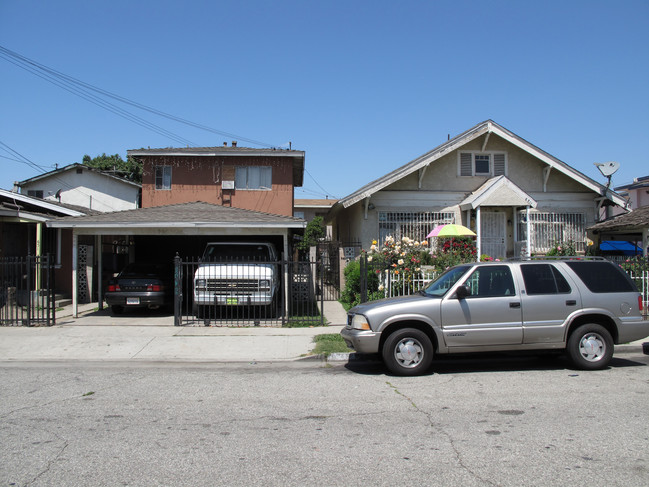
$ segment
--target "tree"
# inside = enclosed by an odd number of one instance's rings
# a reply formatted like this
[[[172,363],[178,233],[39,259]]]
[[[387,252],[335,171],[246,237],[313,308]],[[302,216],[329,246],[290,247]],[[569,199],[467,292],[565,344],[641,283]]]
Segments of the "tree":
[[[301,251],[306,252],[311,246],[315,246],[319,240],[325,236],[324,222],[322,216],[317,216],[307,224],[305,230],[303,239],[298,243],[297,248]]]
[[[129,157],[125,162],[119,154],[109,155],[103,154],[93,158],[86,154],[83,156],[82,163],[87,166],[139,183],[142,183],[142,164]]]

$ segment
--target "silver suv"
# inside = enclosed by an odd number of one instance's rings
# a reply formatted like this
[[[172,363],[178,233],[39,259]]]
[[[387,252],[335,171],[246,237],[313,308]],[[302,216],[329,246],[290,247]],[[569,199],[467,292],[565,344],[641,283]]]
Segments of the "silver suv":
[[[445,354],[475,352],[535,350],[565,350],[577,368],[594,370],[606,367],[612,357],[614,345],[649,337],[649,322],[642,318],[642,298],[632,280],[619,266],[601,258],[565,257],[560,259],[528,260],[464,264],[450,268],[416,295],[392,298],[361,304],[349,310],[346,327],[340,332],[348,346],[360,353],[379,353],[388,369],[393,373],[401,375],[417,375],[425,372],[431,364],[434,354]]]

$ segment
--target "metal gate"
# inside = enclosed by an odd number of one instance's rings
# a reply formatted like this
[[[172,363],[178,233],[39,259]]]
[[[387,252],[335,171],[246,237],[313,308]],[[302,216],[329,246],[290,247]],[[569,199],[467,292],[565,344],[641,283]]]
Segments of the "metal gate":
[[[28,257],[8,258],[0,259],[0,326],[50,326],[55,324],[55,300],[53,270],[49,256],[26,256]]]
[[[320,261],[274,261],[244,260],[213,262],[204,262],[196,258],[183,258],[176,256],[174,263],[174,325],[179,326],[234,326],[245,327],[256,326],[275,327],[320,326],[324,324],[323,307],[323,293],[317,289],[323,289],[324,275]],[[264,268],[273,272],[262,275],[259,268]]]
[[[336,241],[322,241],[317,244],[316,249],[316,259],[319,264],[316,268],[318,272],[317,278],[318,286],[316,293],[321,294],[324,301],[335,301],[340,299],[340,243]]]

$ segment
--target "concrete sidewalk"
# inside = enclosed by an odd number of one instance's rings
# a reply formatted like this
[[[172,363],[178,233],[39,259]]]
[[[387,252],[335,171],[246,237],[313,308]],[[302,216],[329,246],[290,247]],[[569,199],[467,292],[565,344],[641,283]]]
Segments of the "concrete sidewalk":
[[[57,325],[50,327],[0,327],[0,361],[45,361],[49,360],[114,361],[161,361],[262,362],[296,360],[308,357],[315,346],[314,337],[319,334],[339,333],[345,322],[347,316],[339,302],[325,303],[324,313],[329,326],[306,328],[279,328],[261,327],[239,328],[209,327],[177,327],[173,325],[173,316],[138,313],[113,317],[107,310],[97,311],[97,303],[79,306],[79,316],[73,319],[71,307],[57,313]]]
[[[70,309],[57,313],[57,325],[50,327],[0,327],[0,361],[115,361],[160,362],[266,362],[299,360],[309,357],[315,345],[314,338],[317,334],[340,333],[347,316],[339,302],[325,303],[324,313],[329,326],[306,328],[275,328],[265,327],[231,328],[197,326],[193,327],[173,327],[173,316],[142,313],[112,317],[108,310],[96,311],[97,303],[80,306],[78,318],[72,318]],[[615,352],[643,353],[643,340],[628,344],[616,345]],[[343,353],[333,355],[329,360],[343,361],[363,359],[360,355]]]

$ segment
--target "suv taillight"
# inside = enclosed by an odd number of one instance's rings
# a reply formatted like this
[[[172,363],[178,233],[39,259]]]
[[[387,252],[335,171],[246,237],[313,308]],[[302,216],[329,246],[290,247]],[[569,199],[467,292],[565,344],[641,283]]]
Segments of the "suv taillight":
[[[643,300],[641,295],[638,296],[638,301],[639,311],[642,312],[643,310]]]

